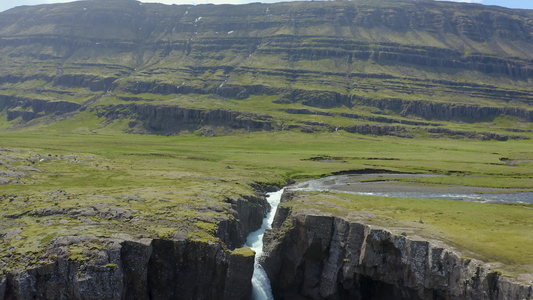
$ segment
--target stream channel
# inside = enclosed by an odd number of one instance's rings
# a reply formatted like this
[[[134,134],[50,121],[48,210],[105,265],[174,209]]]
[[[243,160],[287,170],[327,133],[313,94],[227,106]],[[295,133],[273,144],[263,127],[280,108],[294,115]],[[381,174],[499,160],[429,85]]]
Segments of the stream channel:
[[[402,198],[439,199],[469,201],[488,203],[520,203],[533,204],[533,189],[511,189],[454,185],[434,185],[422,184],[414,182],[399,181],[403,179],[413,180],[418,177],[446,177],[446,175],[420,174],[360,174],[358,175],[339,175],[310,180],[295,184],[286,188],[291,190],[337,192],[374,196]]]
[[[283,193],[284,189],[279,190],[279,191],[268,193],[267,200],[271,207],[270,211],[263,220],[261,228],[249,234],[245,246],[249,247],[256,252],[253,277],[252,278],[252,298],[255,300],[272,300],[273,298],[269,279],[266,273],[260,263],[260,259],[263,254],[263,236],[266,230],[271,228],[272,223]]]
[[[494,203],[524,203],[533,204],[533,189],[509,189],[463,186],[435,186],[395,181],[399,179],[419,177],[433,177],[445,175],[415,174],[361,174],[359,175],[339,175],[310,180],[292,185],[285,189],[290,190],[319,191],[328,191],[387,197],[408,198],[440,199]],[[256,252],[254,271],[252,281],[253,290],[252,294],[254,300],[273,300],[270,282],[266,273],[260,264],[260,260],[263,253],[263,236],[266,229],[270,229],[284,190],[281,190],[267,194],[267,200],[271,207],[271,210],[264,219],[261,228],[249,234],[245,246],[249,247]]]

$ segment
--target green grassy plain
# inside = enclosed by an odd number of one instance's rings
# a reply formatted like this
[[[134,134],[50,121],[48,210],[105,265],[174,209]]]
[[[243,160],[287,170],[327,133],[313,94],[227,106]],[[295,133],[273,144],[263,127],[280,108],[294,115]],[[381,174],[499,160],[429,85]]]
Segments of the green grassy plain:
[[[0,231],[13,233],[0,244],[4,254],[8,247],[15,246],[15,256],[28,263],[38,263],[40,253],[56,235],[93,234],[98,237],[111,237],[119,233],[127,233],[136,236],[167,238],[180,231],[186,232],[192,240],[213,241],[217,223],[228,216],[229,204],[226,199],[253,194],[252,183],[285,186],[287,177],[298,181],[351,170],[376,169],[397,172],[451,174],[449,177],[422,177],[409,180],[432,185],[464,185],[527,189],[533,186],[533,154],[529,140],[514,140],[505,142],[443,139],[406,139],[352,134],[340,131],[331,133],[265,132],[214,137],[200,137],[190,133],[170,137],[117,133],[110,127],[95,128],[87,131],[60,122],[50,126],[25,128],[0,133],[0,148],[12,150],[1,153],[18,158],[14,163],[0,166],[1,170],[37,169],[18,179],[18,183],[3,185],[0,194]],[[353,208],[381,216],[381,225],[387,226],[386,218],[407,222],[423,215],[432,233],[448,243],[465,249],[488,261],[499,261],[511,267],[509,272],[531,272],[533,263],[531,237],[532,206],[489,205],[441,200],[392,199],[343,195],[342,201],[358,202]],[[98,213],[84,218],[68,212],[93,208],[98,208]],[[132,216],[124,219],[113,217],[116,211],[128,211]],[[492,219],[498,225],[489,226]],[[351,208],[350,204],[338,212]],[[17,234],[15,228],[24,228]],[[43,214],[54,209],[55,213]]]

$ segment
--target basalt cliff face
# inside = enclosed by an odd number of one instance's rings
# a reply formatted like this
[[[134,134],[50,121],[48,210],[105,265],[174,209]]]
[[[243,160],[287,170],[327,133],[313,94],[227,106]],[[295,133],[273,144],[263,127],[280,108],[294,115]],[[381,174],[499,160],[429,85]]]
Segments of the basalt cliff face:
[[[270,279],[276,299],[443,299],[530,299],[533,294],[533,286],[517,282],[510,278],[503,276],[477,260],[464,258],[446,246],[439,246],[427,240],[408,236],[378,227],[321,214],[310,214],[294,212],[287,208],[279,208],[272,229],[265,234],[265,257],[263,265]]]
[[[182,229],[175,229],[166,237],[151,237],[129,234],[124,231],[105,237],[89,234],[58,236],[53,238],[43,251],[33,257],[12,253],[13,247],[0,260],[0,299],[198,299],[250,299],[252,287],[251,282],[254,266],[254,252],[247,248],[241,248],[250,232],[259,228],[269,208],[268,204],[264,197],[247,197],[229,200],[230,209],[227,217],[217,221],[215,237],[209,239],[193,238],[186,228],[187,224],[182,222]],[[92,210],[48,209],[28,211],[19,215],[10,215],[5,218],[17,219],[27,214],[37,217],[55,215],[59,218],[94,215]],[[126,220],[132,217],[124,212],[116,211],[111,213],[110,220]],[[21,266],[14,268],[9,264],[9,260],[17,260]],[[13,231],[0,235],[4,239],[10,239]],[[108,212],[104,210],[93,212],[97,214]],[[14,230],[19,233],[23,228]],[[130,222],[137,223],[137,219]],[[94,222],[88,226],[98,224]]]
[[[232,130],[297,130],[308,132],[357,128],[350,132],[396,135],[410,137],[421,131],[432,136],[476,137],[459,129],[436,130],[431,126],[447,126],[448,122],[473,124],[469,130],[491,131],[481,136],[502,139],[527,137],[531,131],[531,79],[533,75],[533,12],[525,10],[513,10],[497,7],[428,1],[402,1],[294,2],[273,4],[173,6],[140,3],[132,0],[91,0],[58,5],[19,7],[0,14],[0,108],[11,126],[26,126],[36,120],[55,120],[59,114],[75,120],[77,113],[88,110],[104,124],[122,117],[134,122],[124,129],[133,132],[175,134],[184,130],[204,132],[206,128],[223,127]],[[286,114],[287,109],[312,111],[311,115]],[[402,123],[404,128],[391,130],[381,123]],[[364,126],[373,126],[382,130],[363,130]],[[509,130],[517,130],[524,134],[510,134]],[[426,121],[433,121],[431,125],[418,124]],[[313,114],[322,116],[318,121]]]
[[[130,240],[116,239],[108,240],[89,235],[58,238],[52,242],[54,249],[48,254],[56,256],[53,262],[42,266],[34,267],[18,273],[8,273],[0,276],[0,299],[173,299],[177,298],[190,299],[249,299],[251,288],[250,280],[253,272],[254,256],[246,256],[229,252],[219,244],[210,244],[177,239],[173,240],[152,239]],[[69,258],[68,245],[77,245],[90,242],[95,240],[106,244],[105,250],[94,250],[85,254],[92,257],[86,261],[74,261]]]

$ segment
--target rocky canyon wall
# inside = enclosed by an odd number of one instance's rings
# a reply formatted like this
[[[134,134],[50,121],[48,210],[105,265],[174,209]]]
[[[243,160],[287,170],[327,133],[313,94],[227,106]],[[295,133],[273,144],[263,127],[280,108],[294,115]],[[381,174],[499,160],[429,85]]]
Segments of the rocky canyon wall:
[[[54,243],[56,259],[46,264],[33,267],[22,272],[7,273],[0,276],[0,299],[175,299],[248,299],[251,292],[251,285],[246,283],[250,281],[253,271],[254,256],[235,254],[225,249],[221,245],[177,239],[172,240],[156,239],[126,240],[117,239],[103,240],[91,235],[60,237]],[[96,240],[106,243],[106,248],[102,250],[92,249],[88,260],[78,260],[69,258],[69,246],[89,243]]]
[[[228,200],[231,206],[227,220],[219,220],[216,234],[219,239],[195,239],[184,229],[176,229],[170,237],[157,237],[135,236],[125,233],[117,233],[105,238],[90,234],[57,237],[51,240],[46,250],[38,254],[36,261],[30,262],[25,258],[9,253],[7,258],[17,259],[30,266],[23,269],[7,268],[5,262],[0,259],[0,300],[59,299],[236,299],[249,300],[251,293],[251,279],[254,267],[254,254],[252,250],[237,248],[243,245],[249,232],[256,230],[260,225],[269,208],[264,197],[248,196],[249,197]],[[56,213],[69,215],[69,210]]]
[[[265,235],[266,258],[263,264],[272,284],[276,299],[436,299],[529,299],[533,294],[533,287],[514,281],[487,267],[477,260],[461,258],[457,253],[445,247],[437,246],[429,241],[397,234],[385,229],[349,221],[337,217],[290,212],[289,208],[280,208],[273,225],[273,229]]]

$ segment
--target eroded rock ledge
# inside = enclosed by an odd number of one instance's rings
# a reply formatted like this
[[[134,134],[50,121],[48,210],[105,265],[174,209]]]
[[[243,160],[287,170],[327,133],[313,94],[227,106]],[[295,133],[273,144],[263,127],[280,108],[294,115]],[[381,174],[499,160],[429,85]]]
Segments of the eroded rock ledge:
[[[180,239],[165,240],[161,239],[123,240],[119,238],[102,239],[92,235],[60,237],[54,241],[55,248],[51,251],[57,257],[54,261],[19,272],[0,274],[0,299],[173,299],[183,297],[182,299],[248,299],[251,291],[251,285],[242,284],[249,281],[253,272],[254,256],[228,251],[220,245]],[[72,259],[72,247],[92,243],[106,245],[102,251],[94,248],[83,254],[92,256],[87,260]]]
[[[263,265],[271,281],[275,299],[430,299],[530,299],[533,295],[533,286],[517,282],[485,266],[480,261],[462,258],[451,250],[428,241],[404,236],[385,229],[345,220],[337,217],[299,213],[280,206],[273,225],[273,229],[265,234],[265,250],[266,258]]]
[[[191,238],[186,229],[176,229],[170,237],[160,237],[132,236],[132,234],[118,232],[105,237],[94,234],[59,236],[53,238],[43,252],[35,255],[32,260],[9,252],[5,259],[17,259],[21,265],[12,269],[0,258],[0,300],[53,299],[170,299],[249,299],[252,291],[251,280],[254,267],[254,252],[247,248],[237,248],[243,245],[249,232],[256,230],[269,209],[266,199],[260,194],[256,196],[246,196],[227,200],[231,206],[228,218],[219,220],[216,232],[218,239]],[[64,210],[53,213],[60,214],[69,212]]]

